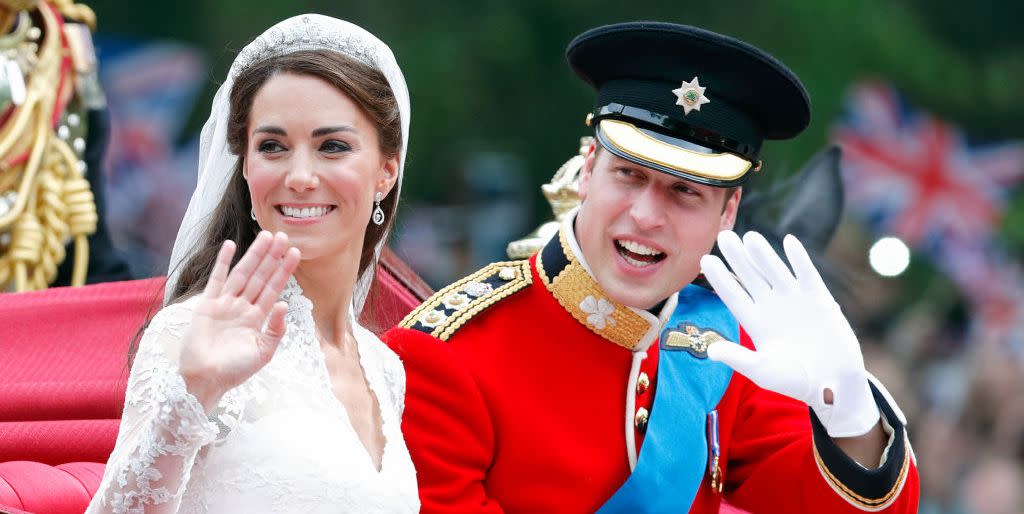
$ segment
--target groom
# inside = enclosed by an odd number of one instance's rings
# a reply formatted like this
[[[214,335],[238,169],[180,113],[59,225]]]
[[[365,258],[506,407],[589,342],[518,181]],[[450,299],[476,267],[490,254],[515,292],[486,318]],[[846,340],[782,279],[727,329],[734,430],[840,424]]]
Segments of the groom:
[[[596,107],[586,120],[597,136],[579,176],[581,205],[546,246],[527,261],[495,263],[439,291],[384,337],[406,364],[407,392],[403,430],[418,473],[423,512],[717,512],[722,501],[757,512],[916,512],[918,477],[900,411],[864,368],[858,342],[798,241],[789,237],[784,244],[792,272],[761,236],[751,233],[741,239],[731,232],[745,179],[760,170],[759,153],[763,139],[792,139],[809,124],[810,104],[801,82],[780,62],[749,44],[693,27],[643,21],[587,30],[568,45],[570,67],[597,91]],[[716,240],[732,271],[709,254]]]

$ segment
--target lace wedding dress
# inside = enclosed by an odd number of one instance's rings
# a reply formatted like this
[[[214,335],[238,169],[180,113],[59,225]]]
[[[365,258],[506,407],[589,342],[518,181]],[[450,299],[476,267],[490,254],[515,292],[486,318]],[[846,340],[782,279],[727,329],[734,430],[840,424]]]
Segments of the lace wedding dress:
[[[209,417],[186,388],[177,366],[183,336],[191,320],[195,299],[166,307],[155,316],[142,339],[129,378],[125,408],[115,449],[106,467],[101,486],[86,513],[247,513],[268,512],[321,513],[411,513],[419,510],[415,472],[400,430],[405,387],[404,369],[396,356],[372,333],[353,322],[363,373],[379,405],[386,442],[379,472],[355,432],[340,401],[334,395],[313,323],[311,302],[303,296],[297,283],[292,278],[281,297],[288,305],[286,333],[270,363],[244,383],[225,394]]]

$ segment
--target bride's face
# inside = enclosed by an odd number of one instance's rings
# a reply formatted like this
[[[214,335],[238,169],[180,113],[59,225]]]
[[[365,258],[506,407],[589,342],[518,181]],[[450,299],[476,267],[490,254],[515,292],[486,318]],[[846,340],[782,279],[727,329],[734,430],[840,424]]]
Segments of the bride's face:
[[[326,81],[312,76],[281,73],[269,79],[255,96],[250,113],[247,132],[248,140],[243,167],[258,224],[265,230],[285,232],[293,245],[300,249],[304,261],[336,255],[357,268],[365,232],[373,208],[375,192],[387,194],[397,179],[398,157],[387,158],[381,154],[376,128],[354,101]]]

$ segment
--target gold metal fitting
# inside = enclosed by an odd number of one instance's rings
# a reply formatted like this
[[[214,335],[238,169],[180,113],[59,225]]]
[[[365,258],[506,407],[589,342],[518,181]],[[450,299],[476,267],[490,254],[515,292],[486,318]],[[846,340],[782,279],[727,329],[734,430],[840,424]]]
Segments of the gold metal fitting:
[[[643,394],[649,389],[650,383],[649,375],[645,372],[641,372],[638,377],[636,389],[638,395]]]
[[[645,432],[648,424],[649,418],[649,410],[641,406],[637,411],[634,420],[636,429],[641,432]]]
[[[711,480],[710,485],[713,491],[721,494],[723,489],[723,479],[721,469],[719,465],[719,457],[715,456],[713,459],[711,474]]]

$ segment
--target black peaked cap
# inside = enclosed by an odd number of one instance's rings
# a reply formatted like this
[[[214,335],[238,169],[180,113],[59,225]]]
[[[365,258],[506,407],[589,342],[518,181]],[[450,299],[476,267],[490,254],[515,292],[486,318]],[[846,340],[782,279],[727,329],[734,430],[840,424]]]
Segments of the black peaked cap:
[[[808,93],[800,81],[784,64],[765,52],[740,40],[695,27],[670,23],[641,21],[602,26],[584,32],[571,41],[566,50],[567,61],[575,73],[598,91],[594,117],[615,110],[611,117],[626,121],[641,129],[654,131],[656,136],[669,136],[666,142],[679,138],[714,152],[731,152],[751,161],[756,161],[763,139],[790,139],[804,130],[810,122],[810,103]],[[710,101],[685,114],[673,90],[695,78],[705,90],[703,94]]]

